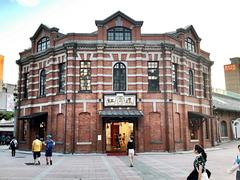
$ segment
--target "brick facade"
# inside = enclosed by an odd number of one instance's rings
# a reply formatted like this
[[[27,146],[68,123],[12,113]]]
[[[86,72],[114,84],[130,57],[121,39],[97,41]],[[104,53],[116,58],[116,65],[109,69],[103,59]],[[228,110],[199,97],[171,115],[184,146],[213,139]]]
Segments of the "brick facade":
[[[211,67],[213,63],[209,58],[209,53],[200,49],[200,40],[193,26],[178,29],[174,32],[159,34],[141,34],[142,21],[135,21],[121,12],[116,13],[102,21],[96,21],[97,31],[89,34],[74,33],[64,34],[59,33],[57,28],[49,28],[42,24],[31,39],[33,47],[20,53],[20,59],[16,62],[19,66],[19,96],[17,130],[20,149],[30,149],[34,135],[40,132],[38,125],[39,122],[44,136],[50,132],[57,143],[55,150],[61,152],[106,152],[106,147],[108,126],[107,122],[121,126],[121,123],[132,123],[136,149],[138,152],[153,151],[167,151],[190,150],[196,142],[208,147],[213,145],[214,139],[212,118],[203,120],[204,115],[211,115],[212,110],[211,97]],[[136,107],[118,107],[108,108],[103,105],[104,95],[115,94],[136,94]],[[126,66],[126,90],[119,92],[113,91],[113,67],[118,61]],[[158,62],[159,74],[159,91],[151,93],[148,89],[148,65],[149,61]],[[116,26],[131,29],[131,41],[108,41],[107,36],[107,30]],[[81,66],[81,61],[89,61],[91,65],[91,88],[88,92],[80,90]],[[131,117],[122,115],[120,117],[108,118],[100,116],[100,112],[106,109],[114,110],[131,109],[137,110],[144,115]],[[202,118],[196,117],[196,121],[201,121],[200,126],[196,129],[197,139],[191,140],[189,127],[189,112],[197,112],[202,114]],[[65,80],[64,93],[58,93],[59,83],[59,63],[65,63]],[[46,70],[46,96],[39,96],[39,76],[42,69]],[[43,51],[37,53],[37,44],[41,38],[48,36],[51,44]],[[172,67],[173,63],[178,65],[177,78],[178,90],[175,94],[173,87]],[[189,36],[195,44],[195,51],[191,52],[185,49],[185,40]],[[193,70],[194,94],[189,96],[189,77],[188,70]],[[27,98],[22,98],[24,91],[24,73],[28,73]],[[30,117],[30,115],[39,112],[47,112],[47,119]],[[203,73],[207,74],[205,89],[203,91]],[[206,97],[202,94],[206,90]],[[41,125],[42,120],[46,123]]]

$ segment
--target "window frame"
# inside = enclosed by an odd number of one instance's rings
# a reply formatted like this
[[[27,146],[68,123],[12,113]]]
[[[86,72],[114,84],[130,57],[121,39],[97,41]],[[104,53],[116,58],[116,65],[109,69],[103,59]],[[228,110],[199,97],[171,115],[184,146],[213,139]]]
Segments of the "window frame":
[[[149,61],[147,62],[148,70],[148,92],[158,92],[160,91],[159,82],[159,62],[157,61]],[[154,78],[155,76],[156,78],[155,80]],[[153,64],[156,63],[156,65]],[[150,78],[151,76],[152,78]]]
[[[191,52],[196,52],[196,47],[195,42],[191,39],[193,38],[187,37],[185,40],[185,49],[189,50]]]
[[[59,77],[58,86],[58,93],[65,93],[65,63],[60,63],[58,66],[59,70],[58,77]]]
[[[131,29],[124,27],[118,26],[116,26],[107,30],[107,40],[110,41],[131,41],[132,39],[132,33]],[[118,30],[121,29],[123,30]],[[110,35],[111,33],[111,37]]]
[[[127,69],[125,64],[121,62],[118,62],[113,65],[113,91],[126,91],[127,89]]]
[[[24,82],[23,87],[24,85],[23,90],[23,98],[26,99],[28,98],[28,93],[29,79],[29,72],[25,72],[27,73],[24,73],[23,77],[24,75],[24,80],[23,84]]]
[[[172,63],[172,76],[173,90],[174,93],[178,93],[179,89],[178,91],[178,67],[179,65],[175,63]]]
[[[50,46],[50,41],[49,37],[45,36],[46,37],[42,37],[37,43],[37,52],[40,52],[45,50],[49,48]]]
[[[203,73],[203,97],[206,98],[207,98],[207,74],[205,73]]]
[[[43,69],[40,71],[39,78],[39,96],[41,97],[46,95],[46,71],[47,70]]]
[[[91,61],[86,61],[82,60],[84,61],[80,61],[80,80],[79,78],[80,82],[80,92],[90,92],[91,90]]]
[[[189,90],[189,94],[190,96],[194,96],[195,95],[194,90],[195,92],[194,85],[194,73],[192,69],[190,69],[189,72],[189,82],[188,86]]]

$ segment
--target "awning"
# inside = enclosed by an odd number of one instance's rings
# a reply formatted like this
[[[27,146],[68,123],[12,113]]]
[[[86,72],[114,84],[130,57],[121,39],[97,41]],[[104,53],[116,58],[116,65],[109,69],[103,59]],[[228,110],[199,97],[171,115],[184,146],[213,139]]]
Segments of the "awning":
[[[99,112],[100,116],[103,117],[139,117],[143,116],[143,112],[135,109],[114,109],[112,110],[104,110]]]
[[[206,119],[211,118],[211,116],[206,114],[205,114],[198,112],[190,111],[188,112],[188,116],[189,118],[200,119]]]
[[[13,132],[14,131],[14,127],[0,127],[0,131],[3,132]]]
[[[32,120],[43,119],[47,119],[47,117],[48,113],[46,112],[36,112],[38,113],[34,113],[29,115],[19,117],[18,120]]]

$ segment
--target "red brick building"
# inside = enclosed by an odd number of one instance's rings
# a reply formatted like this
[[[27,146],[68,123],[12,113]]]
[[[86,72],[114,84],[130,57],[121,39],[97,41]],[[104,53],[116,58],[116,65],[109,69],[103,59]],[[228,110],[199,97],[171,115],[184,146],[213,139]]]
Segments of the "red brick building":
[[[63,34],[56,28],[50,28],[42,24],[31,38],[32,47],[20,53],[20,59],[16,61],[19,66],[19,98],[17,124],[17,135],[21,149],[30,149],[33,138],[38,133],[42,139],[50,132],[57,143],[55,150],[61,152],[106,152],[125,151],[128,138],[134,135],[136,152],[157,151],[167,151],[190,150],[196,142],[208,147],[212,146],[214,141],[213,125],[211,117],[212,112],[211,91],[211,67],[213,63],[209,58],[209,54],[200,48],[200,38],[192,26],[178,29],[172,33],[154,34],[141,34],[142,21],[136,21],[119,11],[105,19],[95,21],[98,30],[93,33],[75,33]]]

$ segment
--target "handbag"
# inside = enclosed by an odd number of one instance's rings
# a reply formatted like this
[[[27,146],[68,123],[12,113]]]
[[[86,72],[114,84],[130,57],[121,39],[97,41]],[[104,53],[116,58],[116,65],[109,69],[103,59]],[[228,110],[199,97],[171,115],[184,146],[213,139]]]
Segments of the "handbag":
[[[209,180],[208,175],[205,170],[202,174],[202,176],[201,180]]]

